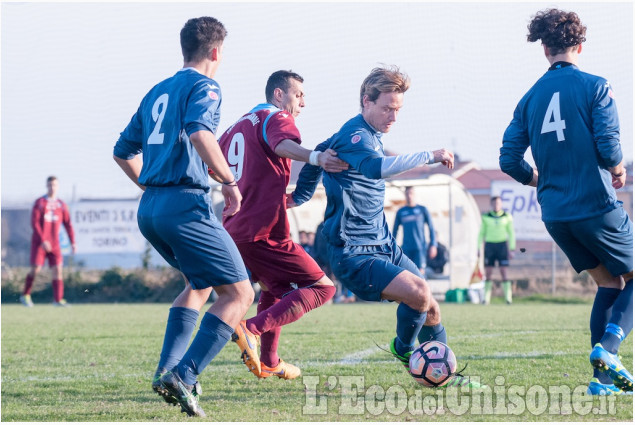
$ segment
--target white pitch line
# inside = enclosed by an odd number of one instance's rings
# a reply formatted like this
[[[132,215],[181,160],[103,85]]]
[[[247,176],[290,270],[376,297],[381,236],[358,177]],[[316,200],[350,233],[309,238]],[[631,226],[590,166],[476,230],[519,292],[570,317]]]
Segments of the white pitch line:
[[[521,353],[517,352],[500,352],[482,355],[475,355],[457,356],[457,360],[475,360],[498,359],[510,359],[517,358],[521,359],[538,358],[548,356],[555,356],[580,355],[587,354],[587,351],[564,352],[566,351],[547,352],[535,351]],[[298,362],[299,366],[306,367],[331,366],[348,366],[360,364],[366,362],[367,358],[383,349],[387,349],[387,345],[383,347],[373,347],[347,355],[338,361],[310,361]],[[395,363],[392,359],[386,360],[376,360],[368,361],[374,364],[384,364]]]

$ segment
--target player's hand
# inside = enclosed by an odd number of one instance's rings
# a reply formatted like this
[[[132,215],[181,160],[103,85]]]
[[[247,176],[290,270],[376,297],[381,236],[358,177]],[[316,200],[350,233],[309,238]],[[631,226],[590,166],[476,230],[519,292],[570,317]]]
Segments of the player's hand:
[[[436,246],[430,246],[428,252],[430,258],[433,259],[437,256],[438,251]]]
[[[77,253],[76,252],[76,246],[75,244],[71,244],[71,249],[73,254]]]
[[[621,176],[617,177],[613,174],[611,174],[612,178],[612,185],[615,189],[619,189],[623,187],[625,185],[626,177],[626,171],[624,168]]]
[[[223,184],[221,191],[224,197],[225,202],[225,206],[222,213],[222,217],[229,217],[235,215],[239,211],[241,206],[242,196],[239,190],[237,185],[227,185]]]
[[[538,172],[535,168],[533,171],[533,175],[531,180],[527,185],[531,187],[537,187],[538,179]]]
[[[288,193],[285,195],[286,199],[286,207],[287,209],[296,207],[297,205],[293,199],[292,194],[293,193]]]
[[[348,169],[349,164],[337,158],[337,153],[331,149],[327,149],[326,151],[319,154],[318,159],[319,166],[328,172],[333,173],[338,173]]]
[[[433,151],[434,159],[434,163],[441,163],[445,166],[450,169],[454,168],[454,153],[445,149],[442,149]]]
[[[52,247],[50,242],[48,241],[43,241],[41,246],[45,251],[45,252],[49,253],[52,251]]]
[[[514,259],[515,255],[515,251],[509,251],[508,255],[510,260],[513,259]]]

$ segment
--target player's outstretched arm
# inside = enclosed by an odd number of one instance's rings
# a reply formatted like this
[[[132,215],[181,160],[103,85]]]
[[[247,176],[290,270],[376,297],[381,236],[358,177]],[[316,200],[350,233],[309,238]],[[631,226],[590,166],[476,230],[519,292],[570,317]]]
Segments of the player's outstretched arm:
[[[391,177],[429,163],[441,163],[451,169],[454,167],[454,153],[445,149],[419,152],[411,154],[407,154],[387,157],[375,158],[381,161],[381,178],[386,178]]]
[[[225,207],[223,211],[223,216],[233,216],[240,210],[242,198],[234,177],[222,153],[215,136],[211,131],[201,130],[190,134],[189,139],[201,158],[207,165],[214,175],[218,177],[222,185],[221,191],[225,200]]]
[[[348,164],[337,157],[337,153],[330,149],[328,149],[322,152],[317,150],[313,151],[306,149],[289,139],[285,139],[276,145],[274,152],[279,156],[307,163],[318,166],[318,165],[326,171],[332,173],[337,173],[348,169]]]
[[[434,163],[441,163],[449,169],[454,169],[454,153],[446,149],[440,149],[433,151]]]
[[[141,172],[142,166],[142,161],[139,156],[135,156],[130,159],[124,159],[114,155],[113,157],[115,161],[125,173],[137,186],[143,190],[145,190],[144,186],[140,184],[138,180]]]

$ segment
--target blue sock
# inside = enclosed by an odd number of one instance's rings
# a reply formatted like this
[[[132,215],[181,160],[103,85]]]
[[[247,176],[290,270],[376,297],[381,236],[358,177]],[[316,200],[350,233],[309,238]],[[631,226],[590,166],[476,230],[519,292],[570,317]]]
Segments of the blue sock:
[[[433,326],[426,326],[424,325],[418,335],[418,340],[420,344],[429,341],[438,341],[447,344],[447,335],[444,326],[440,323]]]
[[[633,281],[631,278],[626,284],[613,304],[611,317],[606,327],[606,330],[600,342],[605,349],[611,353],[616,354],[621,343],[631,331],[633,326]]]
[[[189,385],[195,384],[197,377],[211,361],[222,349],[229,340],[235,330],[216,316],[208,312],[206,312],[202,320],[199,329],[194,340],[178,366],[178,373],[183,381]]]
[[[199,312],[193,309],[181,307],[172,307],[170,310],[165,333],[164,340],[158,367],[170,370],[178,364],[186,351],[198,319]]]
[[[612,307],[616,299],[619,295],[621,290],[614,288],[599,287],[593,305],[590,318],[591,344],[593,348],[601,339],[605,332],[606,326],[611,316]],[[593,367],[593,376],[599,380],[603,384],[612,384],[611,378],[605,373]]]
[[[403,303],[401,303],[397,309],[397,338],[395,342],[395,348],[398,354],[402,355],[414,349],[417,336],[427,316],[427,312],[422,313],[415,310]]]

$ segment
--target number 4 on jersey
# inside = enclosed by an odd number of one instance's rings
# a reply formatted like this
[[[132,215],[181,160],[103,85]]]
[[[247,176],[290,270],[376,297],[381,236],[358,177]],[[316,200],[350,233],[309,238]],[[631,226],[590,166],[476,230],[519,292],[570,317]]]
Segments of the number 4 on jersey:
[[[555,92],[552,97],[547,109],[543,122],[541,133],[542,134],[555,131],[559,142],[565,141],[564,130],[566,128],[565,121],[561,119],[560,108],[560,92]]]

